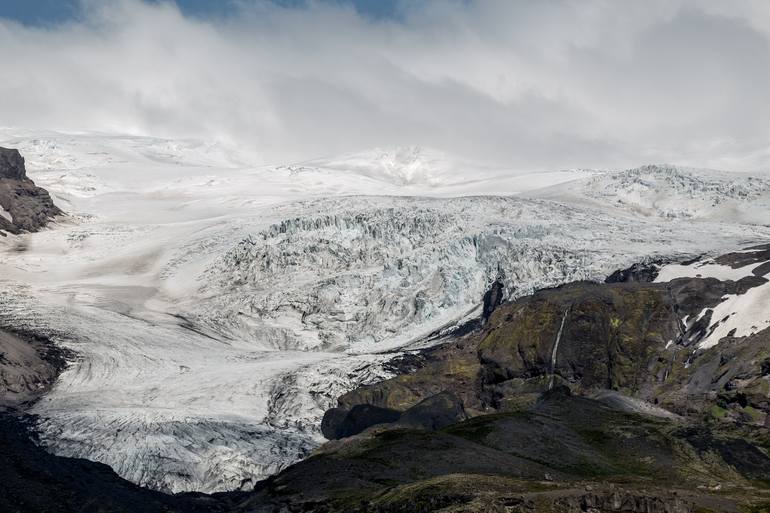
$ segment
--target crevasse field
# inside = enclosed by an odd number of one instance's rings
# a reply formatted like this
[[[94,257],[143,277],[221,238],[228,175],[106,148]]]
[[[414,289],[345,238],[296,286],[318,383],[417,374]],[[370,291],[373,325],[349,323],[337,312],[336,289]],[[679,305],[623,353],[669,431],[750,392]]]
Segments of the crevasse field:
[[[52,194],[67,216],[40,233],[0,238],[0,320],[47,334],[78,354],[52,391],[35,406],[46,446],[57,454],[102,461],[133,482],[170,492],[232,490],[261,479],[304,457],[322,442],[319,419],[344,390],[388,376],[386,362],[400,351],[440,340],[440,334],[477,312],[483,293],[494,280],[502,278],[508,298],[574,280],[601,280],[612,271],[652,257],[670,261],[728,250],[770,237],[770,228],[761,213],[770,211],[770,176],[653,166],[624,171],[559,170],[525,174],[466,162],[420,148],[388,149],[294,164],[254,167],[236,151],[213,144],[99,134],[67,134],[2,129],[0,145],[18,148],[26,158],[29,176]],[[663,270],[670,275],[715,272],[719,269],[670,266]],[[728,297],[718,311],[759,311]],[[768,289],[760,286],[748,301],[767,302]]]

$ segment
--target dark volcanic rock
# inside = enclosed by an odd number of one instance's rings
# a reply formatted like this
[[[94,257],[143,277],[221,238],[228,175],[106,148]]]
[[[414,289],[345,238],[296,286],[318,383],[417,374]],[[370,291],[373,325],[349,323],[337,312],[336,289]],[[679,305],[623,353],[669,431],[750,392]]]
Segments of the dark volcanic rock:
[[[613,272],[605,281],[607,283],[646,282],[653,282],[658,275],[660,267],[664,263],[660,260],[656,260],[651,262],[639,263],[634,263],[631,267]]]
[[[171,496],[141,488],[121,478],[105,465],[81,459],[59,457],[47,453],[31,440],[21,419],[10,414],[0,413],[0,511],[12,513],[75,512],[126,513],[219,512],[225,510],[218,500],[203,496]]]
[[[15,149],[9,149],[0,147],[0,179],[4,178],[12,180],[23,180],[27,178],[24,160],[20,153]]]
[[[0,407],[18,407],[24,404],[35,400],[52,386],[61,371],[66,367],[68,358],[74,357],[70,352],[56,345],[50,340],[45,337],[33,334],[16,333],[0,328]]]
[[[26,231],[31,232],[36,231],[43,227],[52,219],[63,212],[55,206],[48,192],[37,186],[27,177],[23,158],[17,150],[0,148],[0,208],[0,235],[4,231],[16,234]]]
[[[483,295],[483,303],[482,318],[485,323],[494,311],[503,301],[504,285],[501,279],[497,279],[492,285],[488,291]]]
[[[332,409],[326,412],[322,421],[322,432],[327,439],[335,439],[352,436],[359,433],[372,426],[379,424],[396,422],[401,417],[401,413],[395,410],[389,409],[367,404],[361,404],[353,407],[350,411],[346,411],[339,409]]]
[[[459,398],[450,392],[442,392],[426,399],[404,412],[398,420],[398,425],[407,427],[432,430],[437,430],[467,419],[468,417]]]
[[[490,331],[479,344],[479,356],[488,373],[487,384],[503,387],[511,380],[533,380],[553,374],[583,389],[606,388],[638,393],[650,382],[650,365],[654,365],[657,351],[662,350],[668,341],[676,339],[680,333],[678,317],[674,313],[665,287],[657,284],[626,283],[605,285],[583,282],[541,292],[510,305],[490,320]]]
[[[341,431],[341,427],[345,422],[349,411],[341,408],[330,408],[324,413],[321,424],[321,431],[324,437],[330,440],[334,440],[340,438],[339,434]]]
[[[733,268],[740,268],[752,264],[769,261],[770,259],[770,244],[762,244],[764,245],[753,246],[743,251],[728,253],[720,256],[715,259],[716,263],[729,266]]]

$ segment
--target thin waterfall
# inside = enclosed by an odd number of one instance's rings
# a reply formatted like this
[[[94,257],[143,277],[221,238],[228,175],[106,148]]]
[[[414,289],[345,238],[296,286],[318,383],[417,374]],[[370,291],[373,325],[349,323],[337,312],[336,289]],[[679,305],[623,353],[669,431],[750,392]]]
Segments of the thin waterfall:
[[[553,387],[555,379],[555,371],[557,359],[557,354],[558,348],[562,335],[564,327],[570,308],[569,306],[565,311],[563,315],[560,327],[558,331],[552,352],[551,360],[550,373],[551,374],[548,388],[550,391]]]

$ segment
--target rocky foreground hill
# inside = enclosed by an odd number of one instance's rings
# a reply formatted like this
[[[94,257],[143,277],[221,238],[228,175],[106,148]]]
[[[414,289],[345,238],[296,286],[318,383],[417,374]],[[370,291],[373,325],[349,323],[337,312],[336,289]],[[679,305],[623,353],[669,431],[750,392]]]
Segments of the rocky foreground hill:
[[[575,282],[501,304],[494,287],[485,297],[484,316],[430,349],[400,355],[391,364],[399,376],[348,392],[324,415],[323,432],[331,440],[306,459],[257,484],[253,491],[167,496],[125,482],[102,464],[48,455],[28,438],[24,416],[10,410],[3,415],[0,458],[0,508],[4,511],[55,511],[452,512],[618,511],[645,512],[767,511],[770,506],[770,328],[766,327],[768,304],[763,300],[770,274],[770,244],[743,249],[714,259],[702,259],[671,266],[649,263],[612,274],[607,283]],[[748,310],[752,326],[732,328],[714,344],[711,338]]]

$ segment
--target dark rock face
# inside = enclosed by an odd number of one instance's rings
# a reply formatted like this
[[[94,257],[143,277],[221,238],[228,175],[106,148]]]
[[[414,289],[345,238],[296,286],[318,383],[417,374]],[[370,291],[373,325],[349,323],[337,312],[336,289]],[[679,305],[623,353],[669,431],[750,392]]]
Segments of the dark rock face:
[[[322,421],[322,433],[329,439],[335,439],[352,436],[359,433],[372,426],[379,424],[396,422],[401,417],[401,413],[395,410],[389,409],[367,404],[361,404],[353,407],[350,411],[346,411],[339,409],[332,409],[326,412]]]
[[[678,319],[673,313],[664,287],[631,283],[620,286],[579,283],[539,293],[509,308],[505,319],[496,318],[490,322],[491,329],[479,346],[479,357],[489,373],[488,384],[501,384],[514,379],[530,379],[552,374],[584,388],[602,388],[638,391],[646,380],[646,369],[650,355],[679,335]]]
[[[661,266],[663,262],[659,260],[643,263],[637,263],[626,269],[614,271],[604,282],[609,283],[646,282],[653,282],[658,275]]]
[[[340,397],[336,415],[344,415],[358,404],[368,404],[401,412],[405,412],[425,400],[442,393],[447,392],[456,397],[462,405],[464,413],[470,416],[485,413],[485,407],[479,395],[482,385],[482,368],[478,358],[476,345],[479,332],[473,332],[451,342],[425,350],[422,354],[419,365],[415,368],[409,365],[401,370],[401,376],[374,384],[362,386]]]
[[[0,511],[26,513],[51,512],[72,513],[85,511],[111,513],[134,513],[213,512],[226,511],[217,499],[198,496],[174,497],[142,488],[122,479],[106,465],[81,459],[57,457],[47,453],[29,438],[25,425],[20,418],[6,413],[0,413]]]
[[[23,158],[17,150],[13,149],[0,148],[0,208],[0,233],[5,232],[16,234],[26,231],[33,232],[43,228],[51,219],[63,213],[55,204],[47,191],[37,186],[27,177]]]
[[[483,301],[482,319],[485,323],[494,311],[503,301],[504,285],[502,281],[498,278],[492,285],[488,291],[484,294]]]
[[[329,440],[344,438],[358,434],[373,426],[396,423],[398,426],[421,429],[434,430],[440,429],[468,418],[460,399],[452,393],[444,391],[427,398],[403,412],[393,409],[367,404],[359,404],[352,407],[349,411],[342,408],[332,408],[325,413],[322,422],[322,432]]]
[[[4,330],[0,326],[0,407],[11,407],[15,408],[34,401],[51,387],[60,373],[67,366],[67,359],[74,357],[69,352],[57,346],[50,340],[45,337],[32,334],[16,333]]]
[[[442,392],[426,399],[417,404],[403,413],[397,423],[400,426],[419,429],[436,430],[442,429],[448,426],[467,419],[468,417],[459,398],[450,392]]]
[[[12,180],[23,180],[27,179],[23,156],[15,149],[9,149],[0,147],[0,179],[4,178]]]
[[[738,268],[753,264],[770,260],[770,244],[763,244],[761,245],[753,246],[745,249],[752,251],[735,252],[722,255],[716,258],[715,262],[723,265],[727,265],[733,268]]]
[[[495,304],[484,323],[444,344],[421,352],[416,364],[395,378],[354,390],[340,397],[336,415],[344,416],[366,404],[401,413],[397,421],[329,445],[316,458],[294,465],[256,492],[279,509],[287,504],[280,494],[311,501],[319,511],[434,511],[452,503],[464,511],[597,511],[662,512],[719,511],[740,509],[737,505],[770,503],[770,495],[763,487],[770,484],[767,429],[770,418],[770,328],[740,339],[729,336],[708,350],[694,350],[713,323],[712,314],[725,295],[739,295],[766,283],[767,246],[760,251],[731,253],[717,260],[723,265],[739,267],[757,263],[754,274],[734,282],[707,278],[679,278],[667,283],[652,283],[658,271],[638,266],[617,274],[605,284],[580,282],[542,291],[509,303],[493,301],[494,289],[485,294],[484,304]],[[453,479],[471,482],[475,474],[529,480],[545,479],[559,490],[552,492],[525,492],[511,497],[511,482],[497,490],[490,480],[463,486]],[[624,476],[645,480],[645,489],[599,488]],[[336,476],[320,484],[306,480],[326,466],[350,475]],[[358,497],[341,508],[326,502],[329,496]],[[577,479],[594,483],[584,490],[564,489]],[[732,482],[742,491],[723,494],[720,485]],[[738,482],[766,483],[744,490]],[[385,494],[378,482],[396,486]],[[357,493],[345,483],[356,478]],[[684,326],[683,318],[700,320]],[[473,451],[467,442],[481,446]]]

